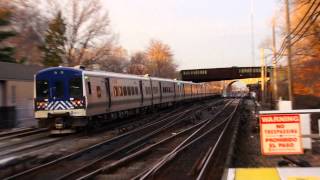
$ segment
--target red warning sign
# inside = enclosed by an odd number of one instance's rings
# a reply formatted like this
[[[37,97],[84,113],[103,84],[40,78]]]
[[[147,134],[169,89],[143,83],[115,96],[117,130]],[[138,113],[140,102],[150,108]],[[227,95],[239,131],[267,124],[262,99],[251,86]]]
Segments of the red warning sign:
[[[300,114],[272,114],[270,115],[260,115],[260,136],[262,155],[275,155],[296,154],[302,154],[303,152],[301,137],[300,120]]]

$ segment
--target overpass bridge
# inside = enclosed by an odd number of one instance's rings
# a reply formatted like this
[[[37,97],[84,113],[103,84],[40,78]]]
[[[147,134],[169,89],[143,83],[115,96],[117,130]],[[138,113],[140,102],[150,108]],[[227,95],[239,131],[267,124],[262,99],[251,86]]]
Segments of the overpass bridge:
[[[231,85],[236,82],[240,82],[247,85],[247,86],[250,91],[254,91],[258,94],[261,94],[260,85],[262,81],[261,74],[261,67],[237,67],[233,66],[235,67],[221,68],[199,69],[181,70],[180,72],[182,80],[186,81],[199,82],[222,81],[223,83],[224,94],[229,94],[232,90]],[[267,70],[265,82],[268,82],[270,79],[272,68],[270,65]]]
[[[233,66],[235,67],[221,68],[200,69],[180,70],[182,80],[188,81],[199,82],[219,81],[224,80],[246,79],[251,78],[260,78],[261,76],[261,67],[237,67]],[[270,77],[272,69],[271,65],[270,67],[267,67],[267,77]]]

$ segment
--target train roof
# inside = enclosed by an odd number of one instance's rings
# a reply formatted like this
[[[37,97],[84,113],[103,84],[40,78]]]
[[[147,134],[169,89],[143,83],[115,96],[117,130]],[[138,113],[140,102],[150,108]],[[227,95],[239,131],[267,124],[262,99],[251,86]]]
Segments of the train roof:
[[[161,81],[170,82],[178,82],[176,80],[164,78],[154,77],[150,77],[151,80]]]
[[[104,71],[100,71],[86,70],[78,68],[72,67],[63,67],[59,66],[61,67],[52,67],[40,70],[37,74],[42,73],[48,71],[57,70],[61,70],[77,72],[83,73],[85,75],[97,76],[108,77],[112,77],[123,78],[141,80],[149,80],[149,78],[152,80],[159,81],[172,82],[188,84],[201,84],[199,83],[195,83],[190,81],[186,81],[176,80],[164,78],[155,77],[139,75],[127,74],[111,72]]]
[[[39,71],[38,71],[37,75],[38,74],[49,71],[56,70],[62,70],[67,71],[80,72],[80,74],[83,70],[71,67],[64,67],[61,66],[57,67],[51,67],[43,69]]]
[[[102,76],[112,77],[125,78],[130,79],[145,80],[149,80],[149,78],[147,77],[137,75],[127,74],[111,72],[103,71],[90,71],[87,70],[83,71],[85,75]]]

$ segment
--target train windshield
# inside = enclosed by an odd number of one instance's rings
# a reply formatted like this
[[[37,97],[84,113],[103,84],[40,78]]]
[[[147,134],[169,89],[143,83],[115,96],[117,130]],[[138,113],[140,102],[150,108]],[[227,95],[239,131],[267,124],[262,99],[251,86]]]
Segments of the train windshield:
[[[42,98],[48,98],[49,96],[49,85],[47,80],[37,80],[36,83],[36,93],[37,97]]]
[[[82,97],[83,95],[82,82],[82,78],[80,77],[77,77],[70,79],[69,84],[69,96],[72,97]]]

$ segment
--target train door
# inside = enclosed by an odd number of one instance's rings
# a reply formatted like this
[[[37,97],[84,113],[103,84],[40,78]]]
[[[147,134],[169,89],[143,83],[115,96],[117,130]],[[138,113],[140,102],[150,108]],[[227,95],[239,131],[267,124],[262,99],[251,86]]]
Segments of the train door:
[[[174,87],[173,89],[174,95],[174,100],[176,97],[176,93],[177,95],[176,90],[176,83],[173,83]]]
[[[141,104],[143,104],[144,96],[143,91],[142,80],[139,81],[139,85],[141,96]]]
[[[62,78],[56,78],[52,80],[51,79],[51,84],[52,84],[50,89],[51,93],[51,97],[50,100],[53,101],[61,101],[66,99],[66,94],[65,96],[66,90],[66,81]]]
[[[107,104],[110,109],[111,106],[111,93],[110,86],[110,82],[109,78],[105,78],[105,82],[106,94],[106,100],[108,101]]]
[[[183,97],[185,97],[185,84],[182,85],[182,92],[183,90],[182,94],[183,92]]]
[[[161,82],[159,80],[159,84],[160,94],[160,104],[162,101],[162,89]]]
[[[152,95],[151,100],[152,106],[154,103],[154,95],[153,86],[151,78],[149,78],[151,89],[151,95]]]

